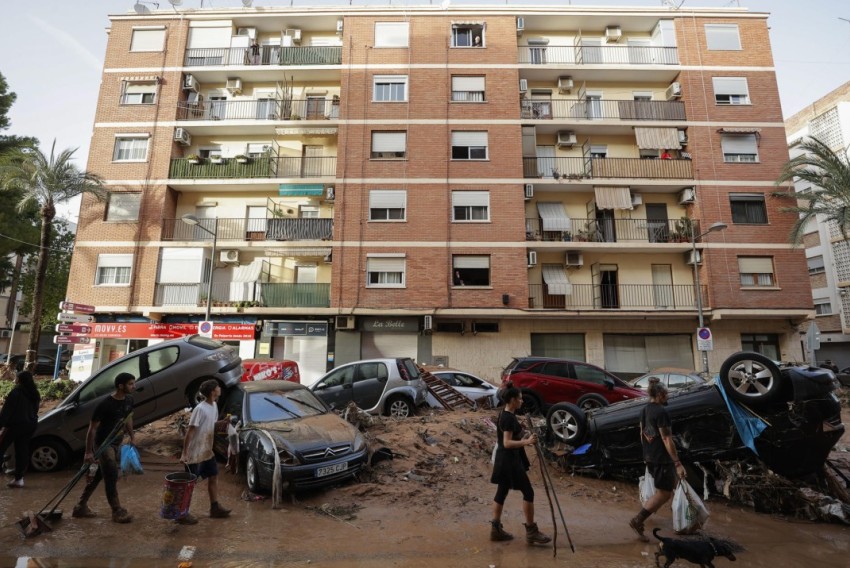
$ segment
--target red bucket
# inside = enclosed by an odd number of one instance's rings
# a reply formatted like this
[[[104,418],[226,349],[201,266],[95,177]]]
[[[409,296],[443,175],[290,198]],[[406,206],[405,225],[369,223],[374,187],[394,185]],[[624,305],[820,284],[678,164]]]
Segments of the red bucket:
[[[184,517],[188,514],[194,487],[197,480],[197,476],[191,473],[185,472],[174,472],[166,475],[162,495],[160,517],[167,519],[178,519]]]

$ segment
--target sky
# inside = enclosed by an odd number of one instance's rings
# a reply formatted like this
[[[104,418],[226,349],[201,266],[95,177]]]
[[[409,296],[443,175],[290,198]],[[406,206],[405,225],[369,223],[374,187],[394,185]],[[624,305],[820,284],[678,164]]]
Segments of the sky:
[[[0,71],[18,97],[10,112],[11,128],[4,133],[37,137],[46,152],[55,139],[57,148],[78,148],[75,155],[81,168],[86,165],[107,39],[108,14],[131,11],[136,0],[6,0],[3,7],[3,22],[0,26]],[[705,7],[740,6],[755,12],[770,12],[769,25],[783,114],[787,118],[850,79],[850,21],[850,3],[845,0],[684,0],[684,7]],[[661,0],[525,0],[511,3],[518,5],[633,6],[658,7]],[[349,4],[344,0],[254,0],[254,6],[296,6]],[[183,7],[240,7],[242,0],[183,0]],[[351,0],[354,5],[427,4],[429,0]],[[59,208],[60,215],[76,222],[80,204],[76,201]],[[498,5],[496,0],[455,0],[455,5],[473,4]],[[161,9],[172,8],[167,0],[158,1]],[[678,5],[683,0],[671,0]]]

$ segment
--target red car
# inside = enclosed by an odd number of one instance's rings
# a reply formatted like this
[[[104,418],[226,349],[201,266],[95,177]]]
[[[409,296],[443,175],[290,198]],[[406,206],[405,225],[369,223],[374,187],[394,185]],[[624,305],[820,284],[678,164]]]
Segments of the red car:
[[[247,359],[242,361],[243,371],[241,382],[267,380],[284,380],[300,384],[300,374],[297,362],[289,360],[278,360],[266,358],[259,358],[257,359]]]
[[[509,381],[523,392],[523,411],[533,414],[541,413],[550,406],[562,402],[573,403],[586,410],[603,407],[615,402],[644,397],[646,393],[630,386],[622,380],[601,368],[584,362],[561,359],[537,357],[520,357],[514,359],[502,373],[502,388]]]

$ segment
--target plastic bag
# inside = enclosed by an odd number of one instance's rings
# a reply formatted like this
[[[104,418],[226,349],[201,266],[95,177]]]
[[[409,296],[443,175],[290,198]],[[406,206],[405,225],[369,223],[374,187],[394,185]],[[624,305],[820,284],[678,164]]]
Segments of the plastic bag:
[[[677,534],[691,534],[704,526],[708,519],[710,514],[708,510],[700,498],[691,486],[685,480],[681,480],[677,486],[672,501],[673,523],[674,529]]]
[[[650,498],[655,494],[655,490],[654,479],[647,467],[645,474],[639,478],[639,492],[641,504],[645,505]]]
[[[135,446],[131,444],[125,444],[120,447],[120,467],[124,475],[131,474],[143,474],[143,468],[141,464],[139,452]]]

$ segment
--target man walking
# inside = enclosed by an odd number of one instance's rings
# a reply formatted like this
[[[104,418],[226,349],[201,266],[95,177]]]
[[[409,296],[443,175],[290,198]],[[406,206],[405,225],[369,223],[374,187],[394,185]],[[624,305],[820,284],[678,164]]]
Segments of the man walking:
[[[218,417],[218,409],[216,403],[221,393],[221,388],[216,380],[210,379],[201,384],[199,390],[206,400],[196,406],[191,415],[180,461],[187,465],[188,470],[199,478],[208,480],[208,490],[210,502],[210,518],[227,518],[230,514],[230,510],[222,508],[218,501],[218,489],[217,484],[218,468],[213,449],[215,427]],[[187,515],[177,519],[178,524],[197,524],[197,519],[187,512]]]

